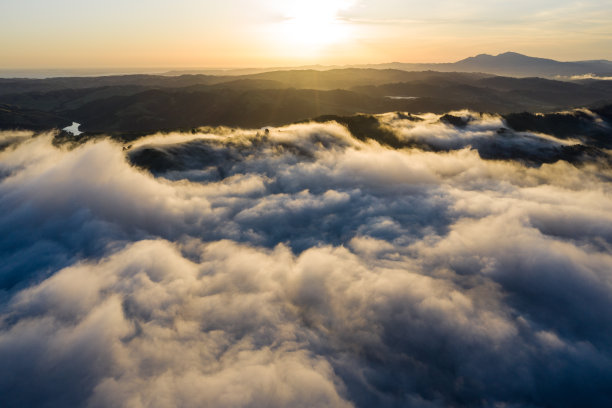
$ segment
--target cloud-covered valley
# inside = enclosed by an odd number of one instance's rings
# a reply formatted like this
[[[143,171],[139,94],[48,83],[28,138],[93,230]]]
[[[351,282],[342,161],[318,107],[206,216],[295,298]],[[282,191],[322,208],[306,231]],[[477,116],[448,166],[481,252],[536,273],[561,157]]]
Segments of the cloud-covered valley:
[[[570,113],[594,122],[595,130],[572,135],[512,130],[505,118],[464,111],[444,115],[406,115],[394,113],[376,116],[378,128],[395,146],[355,135],[337,122],[296,124],[267,131],[215,128],[195,132],[150,135],[125,145],[103,137],[80,144],[60,144],[55,133],[0,132],[0,393],[3,406],[230,407],[536,407],[611,406],[612,400],[612,178],[609,125],[594,112]]]

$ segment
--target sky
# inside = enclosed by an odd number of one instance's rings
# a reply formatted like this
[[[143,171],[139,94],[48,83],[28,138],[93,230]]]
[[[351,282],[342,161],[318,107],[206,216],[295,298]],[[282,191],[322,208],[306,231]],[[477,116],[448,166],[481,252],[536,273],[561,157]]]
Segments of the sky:
[[[223,1],[169,0],[1,0],[0,5],[0,68],[12,69],[127,67],[240,67],[398,62],[450,62],[481,53],[495,54],[508,51],[562,60],[612,59],[612,0],[586,1],[556,0],[517,0],[512,2],[496,0],[450,1],[446,0],[415,1],[405,0],[229,0]]]

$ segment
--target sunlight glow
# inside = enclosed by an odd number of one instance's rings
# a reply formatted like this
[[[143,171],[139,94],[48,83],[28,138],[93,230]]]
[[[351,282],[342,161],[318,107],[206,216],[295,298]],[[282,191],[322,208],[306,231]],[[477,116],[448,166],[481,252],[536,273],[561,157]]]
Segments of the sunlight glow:
[[[317,49],[327,45],[339,43],[349,39],[349,24],[339,19],[339,12],[353,5],[353,1],[339,0],[312,0],[310,1],[297,1],[287,2],[282,11],[285,18],[281,25],[282,40],[292,46],[298,46],[305,47],[304,51]]]

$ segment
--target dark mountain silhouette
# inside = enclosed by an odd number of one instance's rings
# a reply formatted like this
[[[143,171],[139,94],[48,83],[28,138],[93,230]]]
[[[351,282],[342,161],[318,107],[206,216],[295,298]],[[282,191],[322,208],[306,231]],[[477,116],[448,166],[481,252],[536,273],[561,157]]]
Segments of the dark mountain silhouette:
[[[604,77],[612,75],[612,61],[601,60],[564,62],[549,59],[532,57],[513,52],[507,52],[497,55],[482,54],[452,63],[424,64],[402,63],[395,63],[374,65],[363,65],[362,68],[396,69],[400,70],[413,71],[431,70],[443,72],[478,72],[505,76],[520,77],[533,77],[554,78],[563,77],[567,79],[576,76],[591,74]]]
[[[0,95],[4,100],[9,96],[33,92],[45,92],[88,89],[108,87],[127,87],[144,89],[159,88],[183,88],[197,86],[207,86],[218,85],[223,88],[290,88],[330,90],[335,89],[347,89],[355,86],[376,85],[394,82],[422,80],[429,80],[449,78],[449,73],[431,72],[410,72],[398,70],[354,69],[337,69],[324,71],[310,70],[297,70],[275,71],[248,75],[236,76],[187,75],[175,76],[149,75],[130,75],[95,77],[56,78],[42,79],[0,79]],[[491,75],[467,73],[468,74],[455,73],[452,78],[456,80],[468,81],[486,77]]]
[[[56,114],[32,109],[22,108],[10,105],[0,104],[0,129],[25,129],[39,131],[68,126],[69,120]]]
[[[0,118],[0,129],[24,128],[37,130],[66,127],[74,121],[82,124],[81,129],[88,133],[111,133],[117,135],[128,132],[141,133],[220,125],[250,127],[281,125],[324,115],[353,115],[357,113],[373,114],[394,111],[419,113],[426,112],[442,113],[458,109],[495,113],[530,112],[552,112],[565,109],[612,104],[612,81],[567,82],[537,78],[509,78],[486,74],[424,71],[412,72],[387,69],[382,70],[353,68],[324,71],[306,70],[269,72],[237,77],[225,76],[187,75],[177,77],[142,75],[90,78],[55,78],[43,80],[20,79],[0,80],[0,104],[4,105]]]
[[[562,62],[550,59],[530,57],[520,54],[512,52],[508,52],[495,56],[484,54],[462,60],[453,64],[454,69],[469,72],[474,71],[492,73],[499,75],[515,76],[520,77],[535,77],[542,76],[546,77],[563,76],[576,76],[588,74],[605,75],[612,73],[612,62],[606,61],[592,61]]]
[[[565,62],[549,59],[532,57],[514,52],[508,52],[497,55],[482,54],[451,63],[404,63],[398,62],[379,64],[367,64],[347,66],[322,66],[318,65],[312,66],[288,68],[273,68],[263,69],[259,68],[218,70],[196,70],[172,71],[166,75],[176,75],[195,74],[229,76],[240,76],[266,73],[272,71],[305,70],[325,71],[352,68],[388,70],[419,71],[458,72],[475,72],[506,76],[521,77],[565,78],[570,79],[575,76],[582,76],[590,74],[603,77],[612,75],[612,61],[602,60],[594,60]]]

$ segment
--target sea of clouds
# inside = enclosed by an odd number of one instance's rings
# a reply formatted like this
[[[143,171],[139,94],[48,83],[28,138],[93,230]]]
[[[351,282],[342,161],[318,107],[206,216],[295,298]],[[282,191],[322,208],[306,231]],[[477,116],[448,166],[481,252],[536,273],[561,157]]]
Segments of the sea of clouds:
[[[0,132],[0,405],[7,407],[203,407],[529,407],[612,406],[612,170],[606,162],[593,160],[574,165],[564,161],[538,165],[517,160],[484,160],[481,152],[515,147],[543,151],[574,142],[539,134],[499,135],[502,118],[477,114],[464,129],[439,121],[440,116],[424,115],[419,122],[387,114],[379,119],[402,140],[426,142],[437,150],[395,149],[355,139],[346,128],[334,123],[292,125],[268,131],[216,129],[187,134],[150,135],[126,146],[105,138],[74,146],[56,145],[53,133]]]

